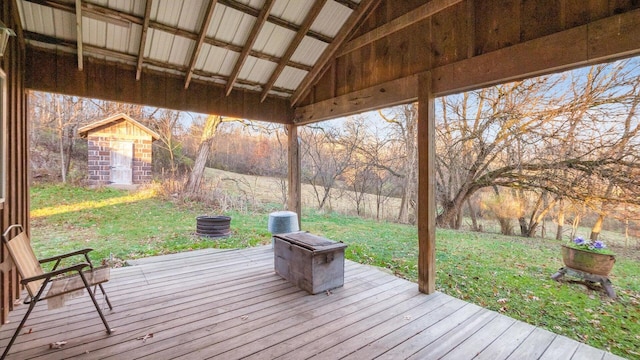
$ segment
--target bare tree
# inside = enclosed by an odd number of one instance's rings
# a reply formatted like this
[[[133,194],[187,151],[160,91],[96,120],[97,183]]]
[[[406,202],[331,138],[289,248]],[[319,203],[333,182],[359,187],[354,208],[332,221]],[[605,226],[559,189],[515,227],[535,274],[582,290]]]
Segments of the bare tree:
[[[379,112],[379,116],[391,126],[391,134],[400,145],[405,159],[398,159],[398,163],[402,165],[398,172],[402,180],[401,193],[401,202],[398,217],[399,223],[409,223],[410,215],[410,210],[415,214],[415,206],[417,199],[417,170],[418,162],[417,139],[417,106],[414,104],[406,104]]]
[[[634,84],[640,81],[637,75],[637,65],[618,63],[596,66],[577,74],[570,80],[561,74],[522,81],[445,98],[442,110],[443,116],[437,127],[438,157],[438,194],[442,210],[438,217],[438,225],[458,228],[462,204],[475,192],[488,186],[500,186],[539,192],[538,199],[552,194],[547,205],[561,197],[594,203],[605,201],[638,203],[638,183],[629,176],[637,173],[638,140],[636,128],[632,126],[625,130],[620,114],[630,115],[631,123],[637,124],[637,118],[631,109],[632,99],[638,96]],[[525,225],[529,234],[539,215],[528,217],[533,221]],[[548,208],[535,200],[532,213]],[[606,192],[607,184],[616,183],[616,191]]]
[[[184,190],[187,195],[194,195],[200,188],[201,182],[210,151],[213,143],[214,137],[218,128],[223,121],[223,117],[218,115],[209,115],[206,120],[204,126],[200,139],[195,162]]]
[[[165,153],[169,163],[169,169],[171,176],[175,176],[177,171],[181,156],[180,151],[182,145],[177,136],[178,134],[182,132],[182,126],[180,120],[181,115],[179,112],[171,110],[162,110],[157,113],[157,117],[152,121],[150,121],[150,127],[156,131],[160,137],[156,148]],[[158,161],[159,156],[157,154],[153,157]]]
[[[331,193],[335,186],[337,181],[345,172],[351,164],[353,154],[357,146],[352,143],[347,144],[341,143],[340,131],[335,128],[326,128],[306,126],[302,128],[300,133],[301,145],[301,153],[303,158],[303,162],[307,163],[303,172],[303,178],[311,184],[317,201],[318,209],[323,209],[330,199]]]

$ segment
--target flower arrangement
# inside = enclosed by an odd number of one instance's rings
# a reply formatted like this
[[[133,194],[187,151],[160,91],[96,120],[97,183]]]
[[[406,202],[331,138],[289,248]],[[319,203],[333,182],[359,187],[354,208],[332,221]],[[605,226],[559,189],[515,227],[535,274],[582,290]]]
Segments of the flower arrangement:
[[[587,240],[581,237],[576,237],[567,245],[570,247],[576,249],[595,253],[608,254],[613,255],[614,253],[609,249],[607,247],[604,241],[598,240],[592,242],[591,240]]]

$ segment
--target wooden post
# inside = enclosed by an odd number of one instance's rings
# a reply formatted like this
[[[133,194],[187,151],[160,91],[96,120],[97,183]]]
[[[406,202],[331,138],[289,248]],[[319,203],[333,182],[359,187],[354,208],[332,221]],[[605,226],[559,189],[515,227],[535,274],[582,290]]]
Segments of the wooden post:
[[[435,114],[434,109],[435,103],[432,88],[432,80],[430,71],[419,75],[418,88],[418,194],[418,241],[419,245],[418,262],[418,277],[419,291],[428,294],[435,292],[435,278],[436,274],[435,259],[435,228],[436,212],[435,189]]]
[[[296,212],[298,216],[299,229],[302,229],[301,224],[301,161],[299,151],[298,128],[297,124],[287,124],[288,142],[288,195],[287,204],[288,210]]]

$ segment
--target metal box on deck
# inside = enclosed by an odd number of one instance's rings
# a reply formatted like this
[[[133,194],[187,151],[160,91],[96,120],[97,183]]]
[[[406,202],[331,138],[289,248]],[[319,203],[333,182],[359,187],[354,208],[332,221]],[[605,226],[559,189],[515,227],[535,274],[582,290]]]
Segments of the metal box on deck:
[[[348,245],[305,232],[291,232],[293,233],[278,234],[274,235],[274,264],[276,273],[311,294],[315,294],[343,286],[344,282],[344,250]]]

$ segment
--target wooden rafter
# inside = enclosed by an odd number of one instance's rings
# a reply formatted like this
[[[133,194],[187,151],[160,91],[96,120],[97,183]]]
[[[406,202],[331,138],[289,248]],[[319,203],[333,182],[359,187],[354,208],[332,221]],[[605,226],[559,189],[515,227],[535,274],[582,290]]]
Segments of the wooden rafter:
[[[144,57],[144,53],[146,44],[147,34],[149,26],[151,8],[153,0],[146,0],[145,11],[141,34],[140,43],[136,68],[136,80],[140,80],[142,68]]]
[[[202,23],[196,42],[195,47],[190,60],[187,71],[184,88],[187,89],[191,80],[193,73],[193,71],[203,43],[206,37],[207,30],[211,21],[216,4],[218,0],[210,0],[206,10],[205,17]]]
[[[266,1],[262,8],[246,41],[243,49],[235,65],[233,70],[228,79],[225,92],[228,97],[248,56],[256,40],[259,33],[267,19],[275,0],[266,0]]]
[[[302,97],[310,88],[317,79],[323,70],[325,66],[334,56],[339,48],[353,29],[360,21],[363,17],[378,6],[381,0],[363,0],[358,7],[349,17],[332,42],[324,51],[312,69],[303,80],[296,91],[294,93],[291,100],[292,107],[295,106]]]
[[[75,3],[76,25],[76,29],[77,37],[76,36],[77,44],[77,52],[78,70],[83,71],[83,39],[82,16],[82,0],[76,0]]]
[[[415,23],[425,19],[441,11],[462,1],[463,0],[433,0],[416,9],[397,18],[345,44],[340,50],[338,57],[346,54],[375,41],[407,27]]]
[[[264,101],[273,86],[303,39],[324,6],[327,0],[316,0],[313,6],[310,10],[297,33],[279,62],[276,68],[271,75],[269,80],[264,86],[261,97],[261,101]]]

